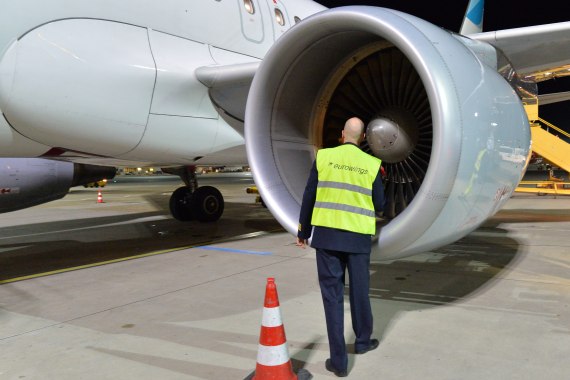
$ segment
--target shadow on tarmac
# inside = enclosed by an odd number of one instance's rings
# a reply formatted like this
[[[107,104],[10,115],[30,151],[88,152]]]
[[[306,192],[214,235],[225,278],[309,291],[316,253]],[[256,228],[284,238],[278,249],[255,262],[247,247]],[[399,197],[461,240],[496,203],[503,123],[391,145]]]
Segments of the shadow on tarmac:
[[[244,234],[260,231],[284,231],[267,210],[257,205],[240,203],[226,203],[226,212],[221,220],[212,224],[203,224],[195,222],[181,223],[168,216],[162,211],[38,224],[0,229],[0,236],[27,236],[0,239],[0,280],[151,252],[207,243],[217,239],[229,239]],[[375,317],[375,335],[380,337],[396,322],[400,313],[412,310],[433,308],[457,302],[485,291],[491,281],[515,265],[520,251],[520,243],[508,236],[508,231],[497,227],[502,223],[510,223],[540,221],[570,221],[570,214],[553,210],[503,210],[473,233],[454,243],[434,251],[404,259],[371,265],[371,296],[373,300],[390,301],[392,308],[384,309]],[[200,342],[200,348],[212,350],[239,357],[255,358],[255,350],[237,346],[240,342],[249,341],[251,337],[240,334],[232,334],[186,327],[182,335],[177,327],[172,327],[169,335],[173,342],[190,345],[194,342]],[[186,374],[208,378],[208,373],[224,364],[210,365],[184,360],[177,360],[92,347],[95,351],[148,364]],[[315,336],[311,342],[302,346],[297,343],[290,353],[295,370],[305,367],[314,350],[328,351],[328,346],[322,344],[323,336]],[[350,354],[354,352],[352,337],[347,340]],[[350,355],[349,368],[354,365],[354,355]],[[157,200],[158,204],[163,211],[165,203]],[[149,332],[140,335],[153,337]],[[256,367],[253,358],[251,371]]]
[[[233,239],[241,235],[257,232],[283,232],[282,228],[265,208],[255,204],[227,203],[223,219],[213,223],[185,222],[177,221],[163,211],[148,212],[42,223],[0,228],[0,241],[0,281],[109,261],[160,251],[210,244],[216,241]]]

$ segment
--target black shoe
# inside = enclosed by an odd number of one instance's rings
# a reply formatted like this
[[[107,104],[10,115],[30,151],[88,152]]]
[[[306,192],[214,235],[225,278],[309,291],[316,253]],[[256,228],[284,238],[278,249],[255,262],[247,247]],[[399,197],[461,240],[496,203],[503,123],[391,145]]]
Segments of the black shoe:
[[[327,359],[325,362],[325,366],[328,371],[332,372],[338,377],[345,377],[349,374],[347,374],[347,370],[338,370],[333,367],[330,359]]]
[[[355,353],[358,354],[363,354],[375,349],[379,346],[379,340],[377,339],[371,339],[369,345],[366,347],[357,351],[355,347]]]

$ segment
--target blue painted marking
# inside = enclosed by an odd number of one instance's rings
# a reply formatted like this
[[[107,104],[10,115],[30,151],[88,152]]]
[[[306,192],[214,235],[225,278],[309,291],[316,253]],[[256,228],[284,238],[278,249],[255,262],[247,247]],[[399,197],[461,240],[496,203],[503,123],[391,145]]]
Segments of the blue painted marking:
[[[272,255],[272,252],[263,252],[257,251],[243,250],[226,248],[210,246],[202,246],[200,247],[196,247],[198,248],[207,250],[211,250],[227,252],[244,254],[263,255]]]
[[[472,0],[469,5],[469,9],[467,13],[467,18],[476,25],[479,26],[481,25],[483,18],[484,4],[484,0],[474,1]]]

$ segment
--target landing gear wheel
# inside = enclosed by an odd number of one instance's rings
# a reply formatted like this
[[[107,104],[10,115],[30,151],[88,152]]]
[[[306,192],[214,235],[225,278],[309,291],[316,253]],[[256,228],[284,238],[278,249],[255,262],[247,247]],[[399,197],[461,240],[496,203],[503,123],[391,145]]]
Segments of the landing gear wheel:
[[[216,188],[209,186],[199,187],[192,195],[191,207],[197,220],[201,222],[213,222],[218,220],[223,213],[224,207],[224,202],[223,197],[220,192]]]
[[[190,188],[186,187],[180,187],[174,191],[170,198],[169,204],[170,212],[174,218],[180,221],[189,221],[194,219],[194,215],[192,205],[192,201],[193,197]]]

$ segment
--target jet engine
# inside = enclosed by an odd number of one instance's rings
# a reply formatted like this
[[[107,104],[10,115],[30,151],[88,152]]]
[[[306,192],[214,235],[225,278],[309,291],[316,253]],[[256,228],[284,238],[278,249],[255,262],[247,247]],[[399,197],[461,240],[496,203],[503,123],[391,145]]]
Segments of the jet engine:
[[[358,116],[367,124],[366,139],[360,148],[380,158],[386,173],[384,184],[388,204],[373,241],[373,260],[393,259],[431,250],[457,240],[474,230],[499,209],[511,195],[525,170],[530,146],[530,128],[522,103],[507,78],[516,77],[500,53],[491,45],[456,35],[408,14],[383,8],[356,6],[327,10],[304,20],[281,37],[267,54],[255,76],[248,98],[245,122],[246,147],[254,178],[264,202],[283,226],[296,235],[300,206],[306,181],[317,150],[338,145],[344,123],[349,117]]]
[[[38,158],[0,158],[0,213],[19,210],[62,198],[66,195],[71,187],[101,180],[114,178],[116,169],[112,167],[108,167],[67,162]]]

